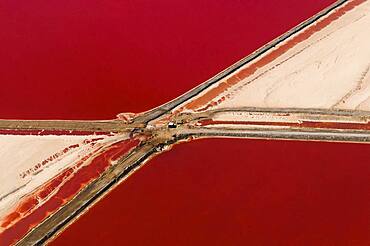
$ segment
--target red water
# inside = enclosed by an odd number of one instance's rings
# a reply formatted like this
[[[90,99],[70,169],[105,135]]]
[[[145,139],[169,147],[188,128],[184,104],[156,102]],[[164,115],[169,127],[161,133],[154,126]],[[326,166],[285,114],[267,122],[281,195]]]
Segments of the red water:
[[[66,245],[73,242],[77,245],[251,245],[369,245],[370,211],[369,181],[370,167],[369,163],[370,153],[368,145],[330,143],[225,139],[210,139],[195,141],[180,145],[154,159],[110,194],[54,241],[51,245]]]
[[[0,34],[0,118],[57,119],[109,119],[124,111],[138,112],[152,108],[183,93],[330,4],[334,0],[310,1],[285,0],[281,1],[120,1],[39,1],[34,0],[21,3],[3,0],[0,5],[0,21],[2,30]],[[369,146],[363,145],[221,139],[196,141],[177,147],[152,161],[97,205],[53,242],[54,245],[104,244],[109,245],[284,245],[368,245],[370,241],[368,233],[370,219],[368,190],[369,184]]]
[[[121,112],[139,112],[150,109],[176,97],[207,79],[330,4],[335,0],[305,1],[286,0],[280,1],[174,1],[110,1],[103,3],[95,0],[53,1],[46,1],[33,0],[20,3],[10,0],[2,0],[0,6],[0,72],[1,89],[0,94],[0,118],[57,119],[109,119]]]

